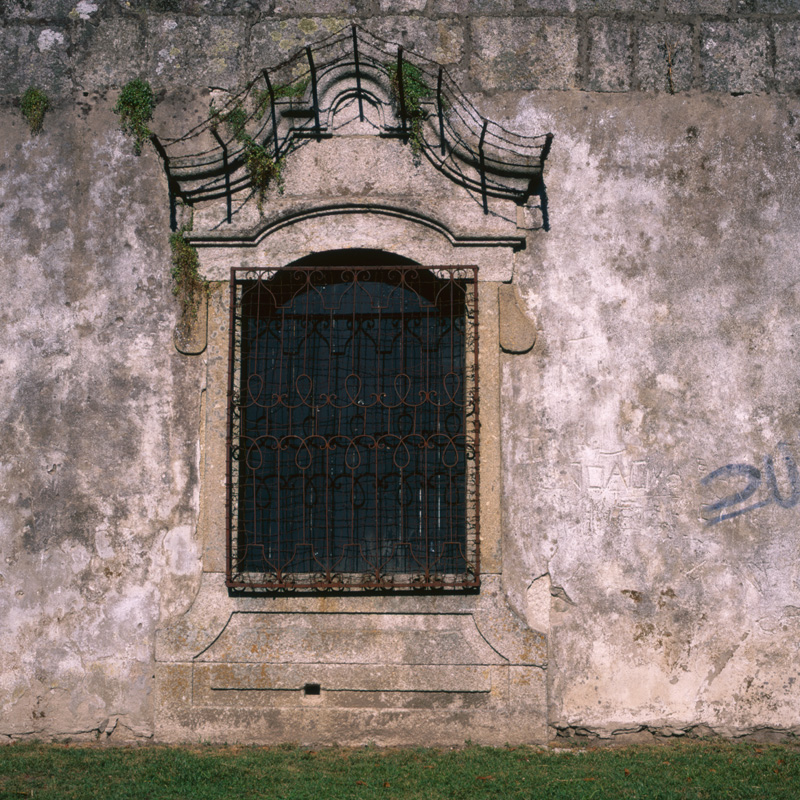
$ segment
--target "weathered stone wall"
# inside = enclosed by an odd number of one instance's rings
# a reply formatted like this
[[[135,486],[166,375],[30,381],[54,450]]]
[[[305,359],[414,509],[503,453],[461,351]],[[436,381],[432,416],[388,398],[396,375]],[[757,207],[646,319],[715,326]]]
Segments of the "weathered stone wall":
[[[58,98],[123,84],[134,77],[145,76],[159,89],[216,86],[230,89],[242,84],[265,65],[274,65],[299,47],[354,21],[368,26],[372,33],[418,51],[449,68],[465,90],[488,92],[546,89],[603,92],[649,91],[749,93],[797,92],[799,81],[796,64],[800,51],[797,0],[286,0],[79,0],[3,0],[0,63],[4,94],[21,94],[33,82]]]
[[[516,552],[504,552],[506,564],[520,565],[516,588],[537,577],[527,597],[517,596],[517,607],[536,617],[540,593],[551,593],[550,721],[561,730],[636,731],[640,725],[667,732],[703,725],[731,734],[763,727],[797,731],[799,664],[795,646],[800,618],[800,548],[796,527],[800,446],[797,425],[797,275],[800,238],[792,210],[800,191],[798,101],[762,97],[560,96],[522,99],[514,121],[560,131],[547,174],[552,230],[535,240],[528,265],[514,276],[542,332],[532,354],[508,357],[503,371],[506,522]],[[730,473],[702,484],[713,471],[728,464],[750,464],[762,474],[755,494],[714,513],[703,507],[746,488],[747,478]],[[710,525],[719,515],[747,510],[744,514]],[[773,459],[774,484],[764,459]]]
[[[304,2],[0,0],[0,233],[4,295],[0,341],[2,451],[0,455],[0,736],[151,737],[155,728],[152,698],[156,630],[188,610],[201,579],[201,547],[197,532],[204,356],[182,357],[171,344],[178,308],[171,294],[166,180],[152,149],[137,159],[111,111],[118,87],[135,76],[148,78],[161,97],[153,127],[160,135],[179,135],[207,111],[209,87],[234,88],[299,47],[352,21],[445,65],[483,114],[523,133],[556,133],[545,173],[548,230],[534,231],[515,263],[514,283],[540,334],[530,354],[502,356],[503,584],[513,610],[548,637],[548,720],[552,733],[607,735],[644,730],[667,735],[709,729],[725,734],[800,731],[798,637],[800,621],[800,544],[797,533],[797,331],[800,176],[800,14],[796,0],[396,0]],[[16,100],[32,83],[47,91],[53,103],[40,136],[31,137]],[[714,524],[706,505],[742,490],[750,479],[758,488],[716,515],[747,511]],[[727,464],[749,464],[710,480],[703,479]]]
[[[180,613],[199,565],[194,525],[200,383],[195,365],[181,357],[171,345],[175,316],[169,276],[168,216],[164,216],[164,184],[154,152],[137,159],[119,135],[108,104],[77,109],[64,106],[49,115],[46,132],[33,139],[17,111],[3,113],[0,200],[4,294],[1,331],[2,441],[2,484],[0,488],[0,625],[5,643],[0,654],[0,731],[4,735],[73,735],[101,729],[124,737],[152,731],[153,633],[160,614]]]

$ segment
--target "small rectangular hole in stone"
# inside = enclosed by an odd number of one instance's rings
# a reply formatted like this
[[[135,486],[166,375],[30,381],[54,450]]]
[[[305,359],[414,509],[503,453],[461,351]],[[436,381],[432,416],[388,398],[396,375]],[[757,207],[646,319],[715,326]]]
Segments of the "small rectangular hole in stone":
[[[320,684],[310,683],[304,685],[303,690],[304,696],[319,696],[321,693],[321,689]]]

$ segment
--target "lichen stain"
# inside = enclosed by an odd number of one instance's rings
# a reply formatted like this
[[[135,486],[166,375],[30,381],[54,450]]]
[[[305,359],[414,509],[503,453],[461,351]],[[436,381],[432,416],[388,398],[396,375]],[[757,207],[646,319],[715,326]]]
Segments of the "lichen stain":
[[[21,208],[13,217],[11,221],[11,228],[23,238],[25,242],[25,249],[27,254],[33,256],[37,256],[41,250],[42,235],[41,231],[36,224],[36,215],[33,209],[29,208]]]
[[[219,32],[218,37],[210,50],[211,55],[219,57],[237,50],[237,44],[230,31]]]
[[[639,642],[655,634],[655,626],[651,623],[648,622],[639,624],[635,627],[633,639],[634,641]]]
[[[313,20],[308,18],[302,18],[298,23],[298,28],[306,34],[311,34],[316,31],[317,27],[317,23]]]

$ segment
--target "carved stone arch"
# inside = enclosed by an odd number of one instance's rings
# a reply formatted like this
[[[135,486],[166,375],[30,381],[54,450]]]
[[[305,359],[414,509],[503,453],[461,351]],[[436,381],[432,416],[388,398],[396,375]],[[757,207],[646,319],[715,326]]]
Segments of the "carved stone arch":
[[[240,232],[234,241],[215,231],[194,234],[191,241],[198,249],[204,273],[209,280],[225,280],[231,267],[283,266],[320,250],[343,250],[353,248],[375,248],[402,256],[429,266],[461,263],[479,266],[482,280],[507,281],[512,279],[514,254],[525,246],[525,238],[517,233],[490,230],[471,235],[467,229],[399,204],[355,203],[330,203],[309,206],[303,203],[288,206],[281,214],[259,219],[259,224],[246,234]]]

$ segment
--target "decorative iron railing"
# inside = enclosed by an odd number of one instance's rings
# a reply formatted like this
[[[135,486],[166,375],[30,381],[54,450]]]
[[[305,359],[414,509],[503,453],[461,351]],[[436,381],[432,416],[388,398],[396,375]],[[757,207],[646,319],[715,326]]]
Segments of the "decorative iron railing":
[[[369,126],[377,135],[410,141],[416,150],[446,176],[481,197],[486,211],[488,197],[501,197],[522,203],[540,190],[542,169],[553,135],[529,136],[517,134],[482,116],[443,67],[420,55],[396,46],[354,25],[301,50],[276,67],[265,69],[242,90],[229,96],[221,107],[210,111],[209,117],[177,139],[152,138],[166,168],[172,202],[195,203],[229,197],[252,188],[253,180],[247,168],[248,148],[253,142],[264,149],[275,164],[298,147],[310,141],[334,136],[354,119]],[[222,124],[236,115],[235,125]]]

